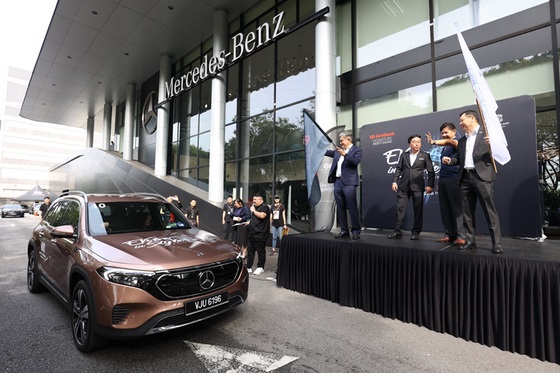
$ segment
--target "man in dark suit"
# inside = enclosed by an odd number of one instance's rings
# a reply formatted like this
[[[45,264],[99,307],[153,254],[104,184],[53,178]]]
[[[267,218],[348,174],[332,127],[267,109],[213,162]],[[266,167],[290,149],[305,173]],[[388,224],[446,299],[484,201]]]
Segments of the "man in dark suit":
[[[402,238],[402,225],[405,217],[408,200],[412,196],[414,212],[414,224],[411,233],[411,240],[418,240],[423,224],[423,196],[424,192],[428,194],[432,192],[435,180],[435,174],[433,164],[429,154],[421,150],[421,135],[411,135],[408,139],[410,150],[402,154],[396,169],[392,185],[392,190],[397,193],[397,218],[394,232],[387,237],[390,239],[398,239]],[[425,187],[424,171],[428,171],[428,182]]]
[[[357,203],[357,198],[356,191],[359,184],[358,167],[362,157],[362,149],[352,143],[352,135],[346,131],[339,134],[339,147],[334,150],[327,150],[324,156],[333,157],[333,162],[328,177],[328,183],[334,183],[334,195],[337,208],[337,217],[340,228],[340,233],[334,237],[337,239],[343,239],[350,238],[350,234],[347,217],[347,209],[350,216],[352,239],[356,240],[360,239],[361,229],[360,218]]]
[[[467,242],[461,246],[459,250],[467,250],[476,248],[475,233],[475,210],[478,197],[487,221],[492,241],[492,253],[502,253],[503,249],[501,245],[502,236],[500,223],[493,197],[493,185],[496,175],[488,140],[480,126],[477,111],[468,110],[460,114],[460,125],[465,134],[459,141],[457,158],[443,157],[442,162],[449,165],[459,165],[459,179],[462,193],[463,209],[463,219]]]

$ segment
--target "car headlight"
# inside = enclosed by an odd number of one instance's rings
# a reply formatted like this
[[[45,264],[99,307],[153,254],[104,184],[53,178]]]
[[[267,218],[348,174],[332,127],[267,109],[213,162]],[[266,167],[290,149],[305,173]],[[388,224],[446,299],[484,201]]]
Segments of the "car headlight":
[[[150,286],[156,274],[155,272],[147,271],[126,269],[107,267],[102,267],[97,270],[98,274],[106,280],[115,283],[128,286],[135,287],[145,290]]]

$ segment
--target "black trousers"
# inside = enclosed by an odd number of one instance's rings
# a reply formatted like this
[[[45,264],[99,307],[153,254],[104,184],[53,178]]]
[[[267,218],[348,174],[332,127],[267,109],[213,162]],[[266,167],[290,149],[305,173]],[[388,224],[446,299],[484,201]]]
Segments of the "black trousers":
[[[475,243],[475,211],[478,200],[486,218],[493,245],[501,242],[502,238],[500,222],[493,198],[493,182],[487,182],[482,180],[474,170],[468,172],[464,170],[460,183],[463,200],[463,217],[466,240]]]
[[[259,240],[249,239],[247,249],[248,253],[247,254],[247,265],[246,263],[247,268],[252,268],[254,262],[255,252],[257,253],[258,257],[257,268],[259,267],[264,268],[266,259],[266,240]]]
[[[423,222],[423,191],[401,190],[397,190],[397,217],[395,229],[395,233],[402,233],[402,225],[405,217],[409,198],[412,197],[412,201],[414,212],[414,224],[410,234],[419,235],[422,230]]]
[[[465,234],[463,222],[462,194],[460,184],[458,180],[448,179],[442,179],[440,178],[438,188],[438,193],[441,217],[443,226],[448,237],[452,239],[460,238],[464,238]]]

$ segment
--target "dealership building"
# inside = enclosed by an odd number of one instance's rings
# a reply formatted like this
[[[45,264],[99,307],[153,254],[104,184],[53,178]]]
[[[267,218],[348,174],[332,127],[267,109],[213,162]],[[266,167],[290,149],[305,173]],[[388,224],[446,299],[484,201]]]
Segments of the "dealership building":
[[[155,187],[161,181],[174,187],[186,200],[192,196],[219,210],[228,193],[248,201],[256,191],[264,194],[268,204],[278,194],[290,208],[290,221],[306,223],[310,210],[307,200],[303,124],[303,111],[308,111],[323,130],[352,131],[358,145],[368,141],[359,138],[363,126],[474,105],[474,98],[456,34],[460,29],[497,100],[529,95],[536,101],[537,149],[544,150],[543,181],[552,193],[544,200],[554,200],[557,175],[545,173],[558,163],[556,104],[560,101],[557,21],[560,4],[553,0],[236,0],[59,0],[35,67],[19,114],[25,118],[87,129],[87,148],[98,145],[121,166],[126,163],[142,172]],[[57,186],[89,190],[115,190],[111,184],[84,187],[89,168],[71,167],[79,157],[51,169],[51,190]],[[144,190],[136,180],[120,192]],[[96,182],[106,181],[96,172]],[[426,131],[440,128],[431,124]],[[368,188],[361,186],[362,198]],[[448,120],[458,124],[458,117]]]

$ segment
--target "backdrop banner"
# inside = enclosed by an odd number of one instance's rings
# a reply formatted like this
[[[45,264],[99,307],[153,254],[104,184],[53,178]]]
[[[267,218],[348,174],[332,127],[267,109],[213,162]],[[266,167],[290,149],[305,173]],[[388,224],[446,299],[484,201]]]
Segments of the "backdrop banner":
[[[362,212],[363,227],[393,229],[396,221],[396,195],[391,189],[392,180],[399,158],[408,148],[407,138],[411,135],[419,133],[422,137],[422,150],[430,153],[436,172],[436,181],[433,193],[424,197],[424,214],[423,231],[444,232],[441,220],[437,188],[441,163],[440,159],[442,147],[429,145],[426,140],[425,134],[430,131],[434,139],[440,139],[439,127],[445,122],[452,122],[457,128],[458,137],[462,137],[463,133],[458,124],[459,114],[468,109],[478,110],[475,105],[465,107],[363,126],[360,131],[361,146],[363,150],[362,169]],[[512,160],[504,166],[497,164],[497,179],[494,185],[494,198],[498,210],[503,236],[534,237],[541,237],[541,211],[536,142],[536,116],[534,99],[528,95],[499,101],[497,113],[508,142],[508,147]],[[477,204],[476,215],[476,233],[489,234],[486,220],[479,204]],[[404,229],[412,229],[413,211],[410,199],[404,224]],[[461,197],[457,197],[457,201],[461,203]]]

